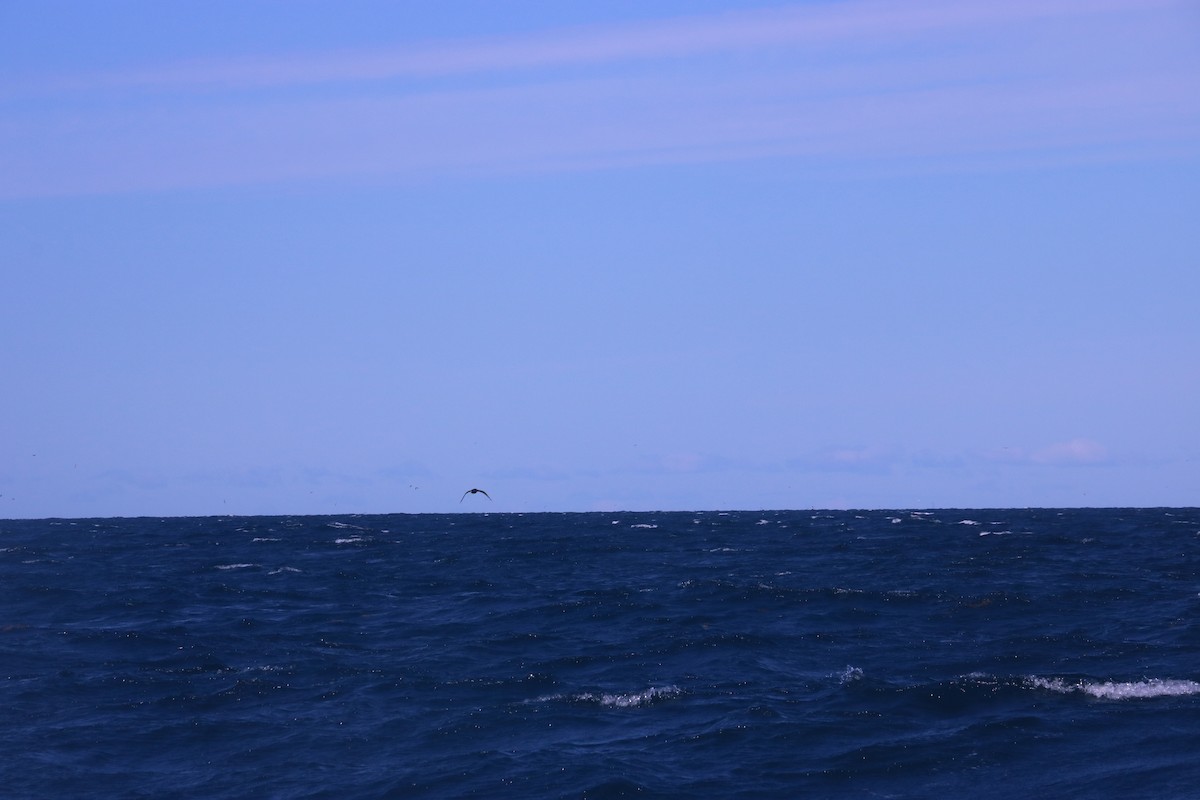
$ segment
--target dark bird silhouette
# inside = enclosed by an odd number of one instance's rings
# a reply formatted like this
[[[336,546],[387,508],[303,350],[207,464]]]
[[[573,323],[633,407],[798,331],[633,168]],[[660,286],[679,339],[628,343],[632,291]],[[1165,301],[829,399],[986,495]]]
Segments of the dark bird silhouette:
[[[463,500],[469,494],[474,494],[481,493],[491,501],[490,495],[485,491],[481,489],[477,488],[472,488],[467,490],[460,499],[460,504]]]

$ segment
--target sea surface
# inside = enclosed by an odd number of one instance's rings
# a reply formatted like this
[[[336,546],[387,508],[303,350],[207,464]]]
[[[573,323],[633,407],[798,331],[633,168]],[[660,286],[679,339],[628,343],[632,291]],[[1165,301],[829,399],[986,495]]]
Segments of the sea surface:
[[[1200,798],[1200,509],[799,511],[168,518],[0,521],[0,795],[6,798],[1155,798]]]

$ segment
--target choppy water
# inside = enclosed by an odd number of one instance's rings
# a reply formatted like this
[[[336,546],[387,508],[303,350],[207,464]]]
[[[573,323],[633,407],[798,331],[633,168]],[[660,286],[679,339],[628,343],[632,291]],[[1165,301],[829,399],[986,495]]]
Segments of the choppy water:
[[[550,797],[773,798],[777,797],[1172,798],[1200,797],[1200,509],[1052,510],[451,515],[0,521],[0,791],[7,797]]]

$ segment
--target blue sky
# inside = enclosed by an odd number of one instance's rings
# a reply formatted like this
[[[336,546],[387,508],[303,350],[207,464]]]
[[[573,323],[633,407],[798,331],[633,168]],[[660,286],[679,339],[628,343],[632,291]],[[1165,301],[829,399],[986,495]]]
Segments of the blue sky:
[[[0,517],[658,509],[1196,505],[1200,494],[1200,6],[1180,0],[720,2],[496,3],[8,0],[0,6],[0,365]]]

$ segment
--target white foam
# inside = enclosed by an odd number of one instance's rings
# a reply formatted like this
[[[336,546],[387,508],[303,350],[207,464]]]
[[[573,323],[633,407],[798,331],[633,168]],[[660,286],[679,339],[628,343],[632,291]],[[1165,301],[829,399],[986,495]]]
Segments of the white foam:
[[[841,684],[845,685],[862,679],[863,675],[863,669],[849,665],[844,669],[838,676]]]
[[[1066,681],[1060,678],[1044,678],[1033,676],[1027,680],[1034,687],[1062,693],[1080,692],[1099,699],[1117,700],[1183,696],[1200,694],[1200,683],[1188,680],[1168,679],[1149,679],[1134,682]]]
[[[285,572],[289,572],[298,573],[302,571],[300,569],[287,566],[285,566],[271,571],[267,574],[272,575],[279,574]]]
[[[681,694],[681,690],[674,685],[664,687],[651,687],[640,692],[620,693],[602,693],[586,692],[570,695],[556,694],[538,698],[535,702],[554,701],[566,701],[599,705],[608,708],[632,708],[642,706],[663,699],[676,697]]]
[[[266,537],[256,537],[252,539],[252,542],[278,542],[282,540],[278,538]]]
[[[346,538],[338,538],[334,540],[334,544],[345,544],[356,543],[364,541],[363,537],[359,536],[353,536]]]
[[[229,570],[250,568],[259,566],[260,565],[249,563],[237,563],[233,564],[219,565],[215,568],[222,570]]]
[[[667,687],[652,687],[640,692],[634,693],[602,694],[598,696],[589,693],[580,696],[580,699],[591,701],[598,701],[603,707],[626,708],[636,707],[647,704],[661,698],[677,697],[681,691],[672,685]]]
[[[659,526],[656,524],[641,523],[631,524],[630,528],[650,529],[654,529]]]

